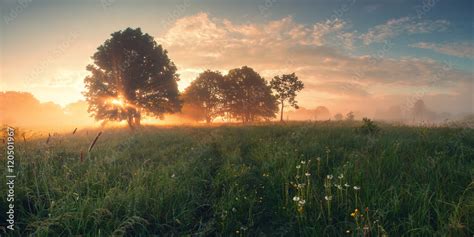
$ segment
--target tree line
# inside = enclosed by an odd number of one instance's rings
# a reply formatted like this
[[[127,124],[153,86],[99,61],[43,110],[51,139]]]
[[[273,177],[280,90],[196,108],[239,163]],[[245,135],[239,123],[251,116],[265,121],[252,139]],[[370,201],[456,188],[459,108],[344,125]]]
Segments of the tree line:
[[[87,70],[91,73],[84,79],[85,87],[84,95],[89,106],[88,111],[96,120],[113,121],[127,121],[130,127],[139,127],[142,115],[153,117],[163,118],[164,114],[180,112],[183,107],[194,111],[195,118],[209,123],[218,117],[244,122],[243,123],[273,119],[279,111],[282,122],[285,105],[297,108],[296,94],[303,89],[304,85],[298,78],[295,73],[275,76],[269,83],[253,69],[247,66],[232,69],[225,75],[218,71],[205,70],[181,94],[178,89],[179,76],[175,65],[168,56],[168,52],[149,35],[142,33],[140,28],[134,29],[128,28],[124,30],[112,33],[110,38],[97,48],[97,52],[92,56],[93,64],[88,65]]]

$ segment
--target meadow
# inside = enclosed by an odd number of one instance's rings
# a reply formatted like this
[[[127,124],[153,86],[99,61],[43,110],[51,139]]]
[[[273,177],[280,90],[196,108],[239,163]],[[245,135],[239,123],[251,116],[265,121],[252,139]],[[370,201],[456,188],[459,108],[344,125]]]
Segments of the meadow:
[[[472,236],[474,232],[474,133],[473,129],[442,127],[415,127],[379,124],[379,132],[368,133],[360,129],[362,122],[299,122],[301,123],[209,126],[144,127],[133,132],[125,128],[105,129],[90,153],[86,151],[98,131],[80,129],[74,134],[55,134],[46,142],[46,138],[23,138],[18,129],[16,143],[16,232],[6,232],[13,236],[112,236],[444,236]],[[6,199],[0,200],[0,211],[2,218],[6,210]],[[7,194],[3,184],[0,193],[2,197]],[[0,183],[6,183],[5,177],[1,174]]]

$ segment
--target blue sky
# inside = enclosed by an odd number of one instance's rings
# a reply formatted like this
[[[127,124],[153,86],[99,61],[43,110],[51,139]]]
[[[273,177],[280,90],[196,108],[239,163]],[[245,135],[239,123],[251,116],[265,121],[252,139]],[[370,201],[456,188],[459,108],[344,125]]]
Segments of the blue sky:
[[[181,76],[180,89],[184,89],[203,67],[224,71],[246,64],[256,67],[267,79],[275,73],[296,71],[308,86],[301,99],[303,106],[310,108],[322,104],[343,109],[342,103],[362,109],[365,103],[383,100],[392,105],[401,104],[408,98],[423,98],[431,105],[443,104],[441,109],[453,112],[472,112],[473,70],[474,49],[473,34],[473,1],[413,0],[368,1],[358,0],[291,1],[277,0],[206,1],[202,0],[152,1],[102,0],[90,1],[68,1],[2,0],[1,6],[0,51],[2,70],[1,90],[29,91],[42,101],[51,101],[63,105],[82,99],[83,81],[86,66],[95,50],[112,32],[129,27],[140,27],[168,49],[171,57],[178,66]],[[433,77],[438,77],[447,63],[450,69],[432,86]],[[351,84],[351,88],[344,93],[339,92]]]

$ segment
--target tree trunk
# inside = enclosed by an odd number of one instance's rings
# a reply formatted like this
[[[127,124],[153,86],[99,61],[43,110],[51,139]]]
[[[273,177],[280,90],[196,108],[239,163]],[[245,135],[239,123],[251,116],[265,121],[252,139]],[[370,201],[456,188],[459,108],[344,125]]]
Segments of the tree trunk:
[[[128,115],[127,121],[129,128],[133,130],[134,129],[134,125],[133,118],[131,115]]]
[[[283,122],[283,116],[284,106],[284,102],[282,99],[281,104],[281,112],[280,121]]]
[[[141,115],[142,114],[138,113],[134,116],[134,126],[139,127],[141,126]]]

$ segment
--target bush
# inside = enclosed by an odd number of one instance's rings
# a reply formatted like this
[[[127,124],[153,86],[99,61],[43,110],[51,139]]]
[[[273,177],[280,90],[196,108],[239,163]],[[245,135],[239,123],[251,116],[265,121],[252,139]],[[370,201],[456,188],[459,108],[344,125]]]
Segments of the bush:
[[[368,118],[363,118],[363,124],[362,126],[358,128],[359,133],[366,135],[374,135],[380,132],[380,130],[379,126],[375,124],[375,122]]]

